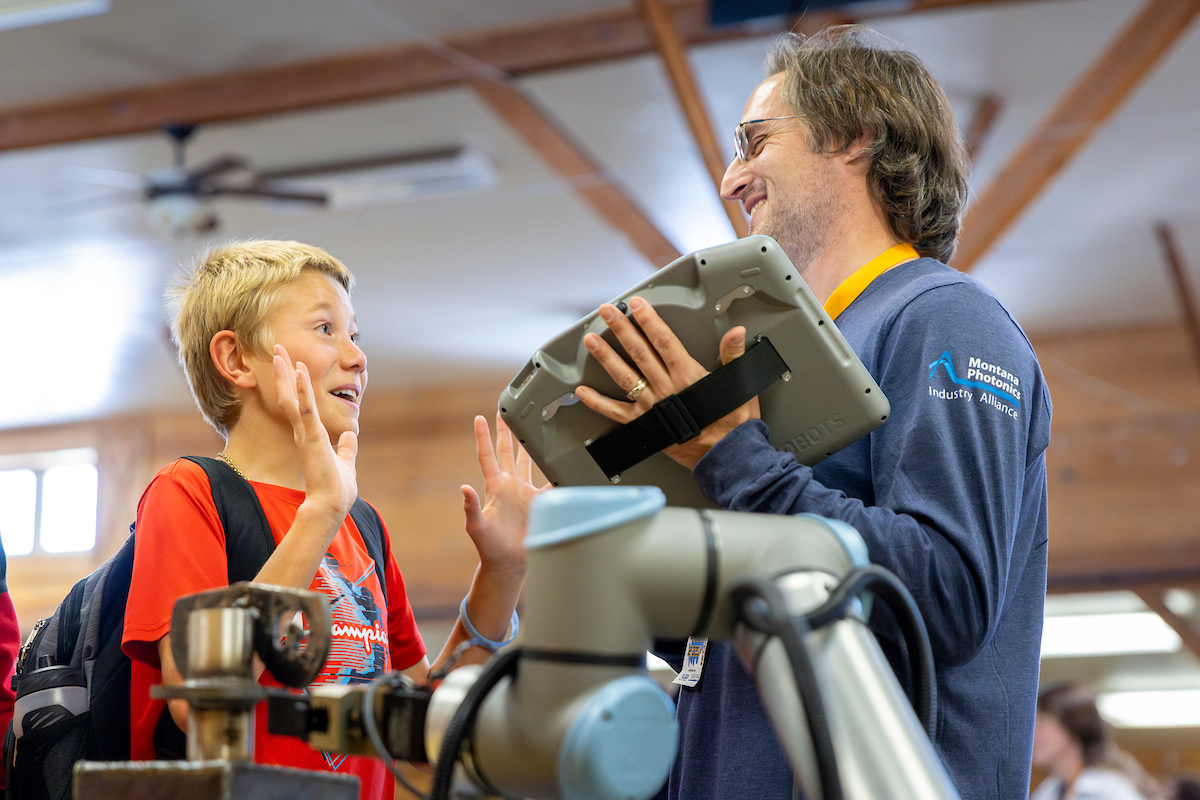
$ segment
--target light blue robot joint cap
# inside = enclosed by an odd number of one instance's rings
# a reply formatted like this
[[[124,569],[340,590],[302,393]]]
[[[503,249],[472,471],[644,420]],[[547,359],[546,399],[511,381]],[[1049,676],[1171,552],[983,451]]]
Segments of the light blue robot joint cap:
[[[795,515],[821,524],[828,528],[835,536],[846,550],[853,567],[865,567],[870,565],[869,555],[865,542],[859,532],[853,527],[844,521],[833,519],[806,512]]]
[[[663,690],[649,677],[632,675],[605,684],[590,697],[576,715],[561,746],[558,761],[558,782],[563,800],[644,800],[653,796],[665,783],[675,758],[678,745],[678,730],[673,703]]]
[[[665,506],[665,496],[661,490],[652,486],[601,486],[561,488],[542,493],[535,498],[530,508],[528,533],[525,544],[529,551],[558,544],[602,532],[657,513]]]

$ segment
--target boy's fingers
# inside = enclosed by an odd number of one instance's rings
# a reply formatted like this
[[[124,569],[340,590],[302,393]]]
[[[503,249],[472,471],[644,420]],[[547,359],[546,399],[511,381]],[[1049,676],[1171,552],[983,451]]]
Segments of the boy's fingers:
[[[339,438],[337,449],[337,454],[339,458],[353,469],[355,466],[358,447],[357,437],[355,433],[351,431],[344,431]]]
[[[522,480],[528,483],[532,484],[532,459],[528,452],[523,446],[519,446],[516,455],[516,462],[515,475]]]
[[[307,422],[310,414],[315,414],[315,399],[306,365],[302,362],[297,362],[295,368],[296,379],[295,383],[297,400],[301,414]]]
[[[485,484],[499,474],[499,470],[496,455],[493,449],[490,432],[486,419],[480,415],[474,418],[474,429],[476,441],[477,456]]]
[[[496,447],[498,466],[501,472],[510,474],[514,472],[514,458],[512,438],[498,411],[496,418],[497,422]]]
[[[464,485],[460,488],[463,494],[464,503],[465,527],[469,533],[480,529],[483,524],[483,519],[481,511],[481,506],[479,497],[475,490],[470,485]]]

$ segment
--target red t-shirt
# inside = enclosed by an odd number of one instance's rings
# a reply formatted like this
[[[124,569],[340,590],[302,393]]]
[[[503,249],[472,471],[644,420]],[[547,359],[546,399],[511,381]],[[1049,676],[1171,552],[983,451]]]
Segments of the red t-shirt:
[[[15,695],[11,685],[15,670],[15,666],[21,643],[19,626],[14,607],[6,586],[5,575],[0,572],[0,640],[0,731],[6,731],[13,718]],[[0,762],[0,784],[5,776],[5,766]],[[0,559],[3,559],[3,553],[0,549]]]
[[[131,699],[131,754],[134,759],[154,759],[153,734],[165,702],[149,698],[149,686],[161,683],[158,641],[169,632],[173,604],[181,596],[228,585],[225,539],[204,469],[183,458],[160,470],[143,495],[138,506],[135,555],[122,647],[133,660]],[[383,538],[388,596],[386,607],[373,561],[349,515],[334,539],[310,588],[331,598],[332,646],[325,668],[314,684],[363,684],[393,669],[404,669],[418,662],[426,653],[407,600],[403,579],[390,547],[386,527]],[[255,715],[255,762],[357,775],[362,782],[361,797],[365,800],[391,800],[394,790],[391,776],[380,760],[319,752],[298,739],[268,733],[265,703],[258,706]],[[288,531],[305,493],[273,485],[251,482],[278,544]],[[278,685],[265,671],[259,681],[267,685]]]

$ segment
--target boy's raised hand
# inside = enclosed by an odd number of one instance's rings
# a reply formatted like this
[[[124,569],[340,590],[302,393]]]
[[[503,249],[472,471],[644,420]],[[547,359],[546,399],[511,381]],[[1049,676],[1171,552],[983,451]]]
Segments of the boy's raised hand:
[[[489,428],[485,417],[477,416],[474,422],[478,458],[485,485],[486,502],[482,504],[476,491],[469,485],[462,486],[467,531],[479,552],[482,570],[523,576],[526,562],[524,543],[529,506],[535,496],[547,487],[536,488],[532,483],[532,462],[525,450],[514,443],[511,433],[498,414],[496,444],[494,449]]]
[[[317,409],[315,395],[306,365],[299,361],[294,366],[285,348],[277,343],[274,347],[273,365],[280,406],[291,425],[305,480],[306,503],[312,500],[325,506],[332,518],[339,526],[357,497],[355,462],[358,444],[356,435],[350,431],[342,432],[335,452]]]

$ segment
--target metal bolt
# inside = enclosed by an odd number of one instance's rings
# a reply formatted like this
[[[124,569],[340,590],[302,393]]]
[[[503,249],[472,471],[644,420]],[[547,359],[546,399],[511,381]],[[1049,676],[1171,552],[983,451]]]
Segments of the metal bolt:
[[[588,446],[593,443],[593,439],[589,438],[585,439],[584,443],[585,447]]]
[[[622,479],[621,480],[621,475],[617,474],[619,475],[615,475],[610,479],[613,484],[620,484]]]
[[[792,377],[792,374],[789,370],[782,375],[782,381],[786,382],[790,381]]]

